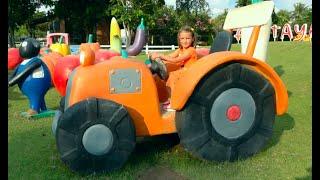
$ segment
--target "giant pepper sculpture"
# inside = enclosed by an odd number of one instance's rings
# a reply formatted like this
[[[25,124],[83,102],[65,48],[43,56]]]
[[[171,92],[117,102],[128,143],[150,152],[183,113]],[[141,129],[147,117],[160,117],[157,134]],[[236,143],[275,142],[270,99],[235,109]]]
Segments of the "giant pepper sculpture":
[[[68,55],[72,52],[70,52],[70,48],[69,45],[68,45],[64,43],[62,43],[63,36],[62,35],[59,39],[59,42],[54,44],[52,44],[51,43],[50,48],[53,52],[57,52],[63,55],[64,56]]]

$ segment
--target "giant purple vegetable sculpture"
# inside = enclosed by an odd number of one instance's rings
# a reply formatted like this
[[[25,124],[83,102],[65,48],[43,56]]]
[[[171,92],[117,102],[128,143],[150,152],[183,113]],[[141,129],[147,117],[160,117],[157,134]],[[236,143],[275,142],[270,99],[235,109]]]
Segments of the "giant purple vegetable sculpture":
[[[145,46],[146,38],[145,31],[144,20],[145,19],[141,18],[141,22],[139,26],[138,26],[136,31],[134,43],[129,47],[127,49],[128,55],[131,56],[135,56],[139,54],[143,48],[144,44]]]

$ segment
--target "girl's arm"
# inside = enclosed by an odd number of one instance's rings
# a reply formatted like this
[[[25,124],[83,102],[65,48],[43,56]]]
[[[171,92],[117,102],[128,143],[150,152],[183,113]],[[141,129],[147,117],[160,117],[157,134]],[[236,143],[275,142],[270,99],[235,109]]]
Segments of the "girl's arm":
[[[177,50],[173,52],[167,55],[166,55],[159,53],[156,52],[151,54],[150,58],[153,60],[155,60],[157,58],[161,58],[161,56],[178,57],[177,56],[179,55],[179,51]]]
[[[179,49],[178,49],[173,52],[167,55],[161,54],[164,56],[170,57],[173,58],[178,57],[179,53]]]
[[[173,55],[169,54],[170,55],[160,55],[160,57],[162,60],[170,62],[175,63],[181,62],[189,59],[190,57],[191,59],[191,52],[189,51],[184,52],[184,53],[179,56],[178,51],[175,52],[171,54]],[[174,55],[176,56],[171,56]]]

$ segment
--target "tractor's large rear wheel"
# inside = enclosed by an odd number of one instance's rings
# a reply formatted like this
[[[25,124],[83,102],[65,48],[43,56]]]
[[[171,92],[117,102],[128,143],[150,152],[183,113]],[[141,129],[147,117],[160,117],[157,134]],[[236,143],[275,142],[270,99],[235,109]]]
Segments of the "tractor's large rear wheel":
[[[272,135],[275,113],[275,93],[272,86],[263,76],[243,65],[236,63],[222,67],[203,78],[188,101],[186,105],[182,111],[177,112],[177,119],[176,124],[181,143],[185,149],[194,155],[203,159],[219,161],[233,161],[237,159],[246,158],[260,151],[266,144]]]
[[[58,150],[61,156],[62,161],[68,165],[74,171],[87,173],[98,172],[108,172],[122,167],[135,147],[135,129],[132,121],[126,109],[121,105],[111,101],[93,98],[89,98],[73,105],[67,109],[61,116],[57,124],[56,135],[56,141]]]

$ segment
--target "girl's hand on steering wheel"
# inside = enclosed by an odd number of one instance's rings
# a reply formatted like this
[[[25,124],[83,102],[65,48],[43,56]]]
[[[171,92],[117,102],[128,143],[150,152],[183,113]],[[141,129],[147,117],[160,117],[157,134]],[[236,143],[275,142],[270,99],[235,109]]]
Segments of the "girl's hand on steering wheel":
[[[161,54],[156,53],[152,53],[151,55],[151,59],[154,60],[157,58],[160,58],[161,56]]]

